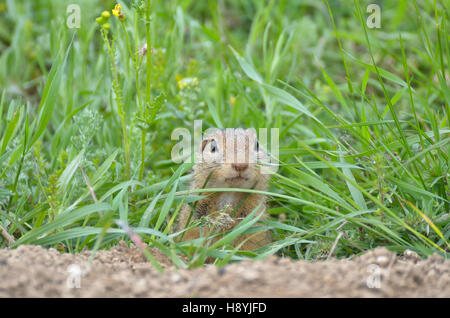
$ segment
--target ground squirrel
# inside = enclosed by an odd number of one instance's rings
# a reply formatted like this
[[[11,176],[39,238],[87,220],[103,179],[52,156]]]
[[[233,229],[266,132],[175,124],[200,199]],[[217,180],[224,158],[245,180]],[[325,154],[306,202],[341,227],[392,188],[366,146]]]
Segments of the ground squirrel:
[[[196,158],[196,163],[193,168],[193,179],[190,186],[191,189],[213,188],[237,188],[261,190],[266,191],[269,175],[266,168],[270,158],[258,145],[255,129],[226,129],[224,130],[216,130],[205,137],[197,149]],[[261,220],[267,217],[266,210],[266,195],[243,192],[218,192],[216,193],[201,193],[208,196],[194,203],[195,210],[185,203],[182,207],[178,224],[178,230],[184,229],[189,221],[189,225],[194,220],[203,217],[208,217],[213,220],[210,224],[202,227],[202,231],[197,227],[185,232],[182,240],[186,241],[205,236],[212,230],[216,233],[224,232],[233,228],[246,216],[259,206],[259,210],[255,213],[255,217],[262,213]],[[240,250],[253,250],[270,243],[270,234],[266,231],[239,236],[233,243],[235,247],[244,241],[247,241],[241,246]],[[213,238],[213,242],[220,238]]]

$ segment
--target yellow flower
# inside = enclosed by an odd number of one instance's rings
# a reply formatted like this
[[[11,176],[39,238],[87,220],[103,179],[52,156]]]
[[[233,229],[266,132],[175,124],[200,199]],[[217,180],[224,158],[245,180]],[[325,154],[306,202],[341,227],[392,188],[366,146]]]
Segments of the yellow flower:
[[[179,81],[178,83],[178,87],[181,91],[182,90],[187,86],[187,83],[184,81]]]
[[[112,11],[113,15],[117,16],[118,18],[121,14],[122,8],[120,4],[121,3],[117,3],[115,6],[115,7]]]
[[[176,76],[176,78],[178,83],[178,87],[181,91],[182,90],[186,88],[193,88],[197,86],[198,86],[199,82],[197,77],[189,78],[181,78]]]
[[[231,106],[235,106],[234,105],[236,101],[236,97],[234,96],[230,96],[230,97],[229,101]]]

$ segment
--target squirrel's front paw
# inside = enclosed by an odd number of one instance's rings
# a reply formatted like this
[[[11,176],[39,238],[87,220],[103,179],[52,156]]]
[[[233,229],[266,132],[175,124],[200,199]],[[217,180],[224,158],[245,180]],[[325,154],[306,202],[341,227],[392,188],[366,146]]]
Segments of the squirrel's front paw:
[[[236,220],[231,217],[230,214],[231,214],[233,210],[231,206],[228,205],[226,206],[220,210],[209,214],[204,217],[203,218],[206,224],[210,227],[214,227],[219,228],[225,230],[230,228],[234,226],[236,222]]]

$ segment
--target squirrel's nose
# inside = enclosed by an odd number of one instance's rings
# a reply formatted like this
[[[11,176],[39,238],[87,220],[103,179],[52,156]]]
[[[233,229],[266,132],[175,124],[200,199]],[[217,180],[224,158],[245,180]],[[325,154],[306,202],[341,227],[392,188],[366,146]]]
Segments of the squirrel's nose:
[[[233,163],[232,166],[233,169],[237,171],[243,171],[247,169],[248,167],[248,163]]]

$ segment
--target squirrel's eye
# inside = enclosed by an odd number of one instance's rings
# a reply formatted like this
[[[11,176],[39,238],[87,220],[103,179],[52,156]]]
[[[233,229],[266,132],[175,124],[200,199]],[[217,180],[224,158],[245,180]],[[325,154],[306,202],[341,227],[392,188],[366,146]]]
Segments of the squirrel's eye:
[[[255,146],[256,151],[259,151],[259,145],[258,141],[256,141]]]
[[[215,140],[214,139],[211,143],[211,152],[214,152],[212,153],[216,152],[217,148],[217,144]]]

